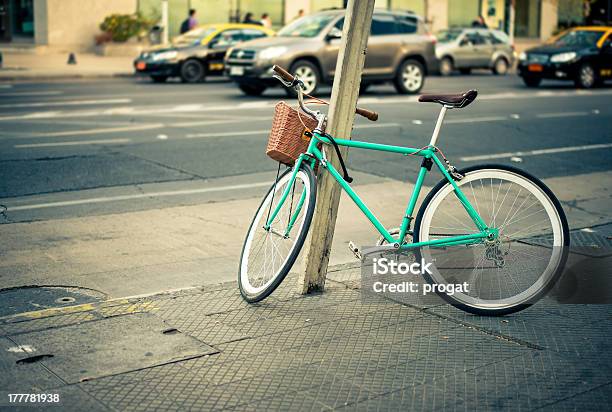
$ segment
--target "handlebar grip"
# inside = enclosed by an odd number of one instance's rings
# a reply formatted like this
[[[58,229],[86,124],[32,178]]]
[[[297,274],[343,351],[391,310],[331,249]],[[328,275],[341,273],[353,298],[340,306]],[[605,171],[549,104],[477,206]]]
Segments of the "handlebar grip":
[[[378,114],[377,112],[366,109],[360,108],[356,108],[356,113],[370,120],[371,121],[377,121],[378,119]]]
[[[293,82],[296,78],[283,68],[275,64],[272,68],[273,71],[283,79],[288,82]]]

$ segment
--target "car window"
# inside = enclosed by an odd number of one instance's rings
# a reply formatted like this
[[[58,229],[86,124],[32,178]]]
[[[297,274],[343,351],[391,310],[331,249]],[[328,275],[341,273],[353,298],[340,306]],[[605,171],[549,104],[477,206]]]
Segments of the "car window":
[[[574,30],[566,33],[562,35],[555,40],[555,44],[559,45],[568,46],[580,46],[578,47],[596,46],[597,42],[602,37],[603,31],[578,30]]]
[[[242,32],[243,37],[243,41],[246,41],[263,37],[267,36],[265,32],[259,30],[253,29],[243,29]]]
[[[200,44],[201,41],[216,31],[216,29],[212,27],[205,28],[192,30],[182,35],[178,36],[173,40],[173,44],[178,45],[195,45]]]
[[[294,21],[283,28],[276,34],[280,37],[304,37],[311,38],[317,36],[323,28],[327,26],[336,15],[330,14],[315,14],[313,15],[306,16]]]
[[[487,43],[486,42],[485,38],[478,33],[473,32],[471,33],[467,33],[465,38],[473,45],[476,46],[480,45],[484,45]]]
[[[344,17],[342,17],[335,23],[335,25],[333,26],[342,31],[343,29]]]
[[[210,43],[212,47],[217,48],[221,48],[233,45],[243,40],[242,30],[236,29],[229,29],[223,31],[216,36]]]
[[[418,20],[416,17],[408,16],[397,16],[398,31],[399,33],[406,34],[416,33],[418,29]]]
[[[454,41],[461,35],[462,31],[460,30],[440,30],[436,35],[438,41],[441,42],[450,42]]]
[[[509,39],[507,35],[503,32],[497,31],[492,31],[491,33],[490,31],[491,40],[493,44],[505,44],[509,43]]]
[[[388,35],[397,34],[397,26],[396,21],[393,15],[374,15],[372,22],[371,31],[371,35],[375,36],[378,35]]]

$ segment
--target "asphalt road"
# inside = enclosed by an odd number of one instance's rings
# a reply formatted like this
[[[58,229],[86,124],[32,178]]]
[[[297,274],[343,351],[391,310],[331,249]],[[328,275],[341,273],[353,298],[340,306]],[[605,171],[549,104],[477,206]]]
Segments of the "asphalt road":
[[[8,205],[8,222],[110,213],[249,196],[264,189],[275,174],[277,165],[264,154],[274,103],[287,97],[281,89],[270,90],[261,98],[244,97],[233,84],[220,80],[198,85],[171,83],[161,85],[133,79],[90,81],[0,84],[0,204]],[[444,152],[457,167],[493,162],[519,165],[539,177],[568,176],[612,169],[612,87],[577,92],[569,83],[545,83],[540,89],[527,89],[514,74],[503,77],[482,74],[444,78],[430,77],[423,92],[458,92],[473,88],[479,91],[479,98],[467,108],[449,111],[439,142]],[[390,86],[372,87],[360,100],[360,105],[380,112],[380,119],[376,124],[358,118],[353,138],[382,143],[419,147],[427,144],[439,109],[437,104],[417,103],[415,96],[398,96]],[[353,150],[350,155],[349,168],[364,173],[367,180],[378,176],[402,180],[413,180],[420,161],[396,155]],[[432,176],[428,183],[433,183],[439,176]]]

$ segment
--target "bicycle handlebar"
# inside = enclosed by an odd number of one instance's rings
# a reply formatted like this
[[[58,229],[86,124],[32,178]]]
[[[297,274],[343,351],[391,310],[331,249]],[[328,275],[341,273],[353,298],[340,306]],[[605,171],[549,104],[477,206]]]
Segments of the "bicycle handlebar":
[[[292,75],[286,70],[278,65],[273,65],[272,69],[280,78],[288,83],[291,83],[291,86],[295,86],[296,83],[299,79]],[[378,113],[367,109],[357,107],[355,113],[361,116],[366,118],[371,121],[378,121]]]

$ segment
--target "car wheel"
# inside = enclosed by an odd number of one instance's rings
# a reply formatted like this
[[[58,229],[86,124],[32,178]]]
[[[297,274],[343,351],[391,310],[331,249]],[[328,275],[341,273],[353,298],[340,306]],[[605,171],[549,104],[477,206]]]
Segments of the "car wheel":
[[[425,71],[423,65],[417,61],[412,59],[407,59],[401,63],[397,72],[394,83],[396,90],[401,94],[417,94],[422,88],[425,81]]]
[[[371,84],[362,82],[360,85],[359,89],[359,93],[361,94],[365,94],[370,86],[371,86]]]
[[[260,96],[266,89],[266,87],[264,86],[259,85],[239,84],[239,86],[238,86],[243,93],[249,96]]]
[[[181,66],[180,72],[180,76],[183,82],[190,83],[197,83],[203,81],[205,77],[205,69],[202,63],[195,59],[191,59],[184,62]]]
[[[534,88],[539,86],[542,80],[540,77],[528,76],[524,76],[523,79],[524,82],[527,87],[529,87]]]
[[[506,75],[508,71],[509,67],[508,61],[504,58],[500,57],[495,60],[493,67],[493,73],[497,75]]]
[[[444,76],[448,76],[452,74],[454,70],[454,64],[451,58],[449,57],[444,57],[440,62],[439,70],[441,75]]]
[[[291,73],[299,77],[304,84],[303,92],[307,94],[315,94],[317,89],[320,84],[320,79],[321,77],[317,66],[311,62],[306,60],[299,60],[291,66],[290,73]],[[296,95],[294,88],[286,88],[287,93],[294,98]]]
[[[578,71],[577,76],[575,80],[576,87],[587,89],[591,88],[595,86],[597,82],[597,75],[592,65],[586,63],[581,65]]]
[[[469,75],[471,72],[471,68],[461,68],[460,70],[459,68],[460,73],[464,75]]]
[[[155,75],[150,77],[154,83],[165,83],[168,78],[168,76],[164,76]]]

